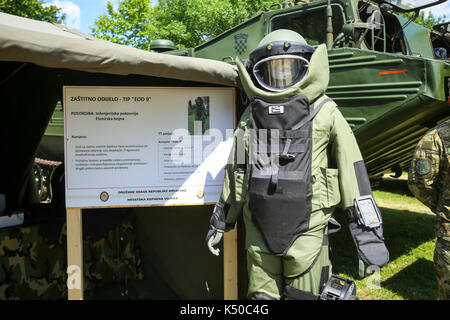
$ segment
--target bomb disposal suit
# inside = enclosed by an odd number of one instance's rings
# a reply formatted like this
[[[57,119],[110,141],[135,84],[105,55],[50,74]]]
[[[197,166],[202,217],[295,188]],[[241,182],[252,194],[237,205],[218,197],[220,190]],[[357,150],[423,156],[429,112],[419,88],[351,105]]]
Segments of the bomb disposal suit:
[[[315,49],[307,44],[299,34],[289,30],[277,30],[264,37],[246,61],[236,61],[242,86],[250,101],[240,120],[234,134],[234,143],[226,169],[225,178],[221,196],[215,207],[207,237],[208,246],[215,255],[219,254],[217,246],[224,232],[233,229],[239,214],[243,211],[246,233],[247,264],[249,280],[248,297],[254,299],[278,299],[283,298],[316,299],[331,274],[327,234],[341,227],[331,216],[339,203],[348,214],[350,229],[361,259],[368,265],[382,266],[387,263],[389,255],[385,246],[382,232],[381,217],[372,196],[368,177],[362,157],[352,131],[333,101],[324,94],[330,79],[326,45],[320,45]],[[367,211],[365,216],[360,215],[365,204]]]

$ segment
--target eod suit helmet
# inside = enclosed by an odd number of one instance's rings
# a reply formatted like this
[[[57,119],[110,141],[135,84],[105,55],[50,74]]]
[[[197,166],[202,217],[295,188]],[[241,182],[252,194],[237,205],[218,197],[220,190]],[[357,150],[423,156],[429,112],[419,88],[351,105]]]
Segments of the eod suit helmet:
[[[260,41],[257,47],[250,53],[249,58],[246,64],[248,72],[251,76],[253,83],[260,88],[268,91],[277,92],[285,90],[291,87],[305,78],[308,73],[309,61],[315,49],[306,43],[305,39],[299,34],[291,30],[283,29],[279,29],[268,34]]]

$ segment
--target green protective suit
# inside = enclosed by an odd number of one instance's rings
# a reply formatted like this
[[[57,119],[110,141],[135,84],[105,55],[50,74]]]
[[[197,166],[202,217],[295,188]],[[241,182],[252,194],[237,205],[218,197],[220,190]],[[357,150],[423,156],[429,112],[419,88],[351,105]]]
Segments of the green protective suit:
[[[221,199],[225,203],[224,216],[226,226],[224,231],[231,230],[242,211],[246,230],[247,261],[249,280],[248,297],[252,297],[255,293],[264,293],[277,299],[283,298],[283,289],[286,284],[314,294],[319,294],[319,286],[322,270],[331,275],[331,266],[328,254],[328,246],[323,237],[328,231],[328,225],[336,206],[340,205],[344,209],[353,205],[354,198],[360,196],[354,163],[363,160],[360,151],[351,129],[333,101],[326,102],[313,120],[312,167],[313,184],[312,209],[308,230],[297,237],[285,255],[274,255],[268,249],[260,231],[252,220],[252,213],[249,209],[248,187],[249,175],[249,126],[250,110],[248,106],[235,129],[233,146],[226,170]],[[308,75],[301,81],[292,87],[281,92],[268,92],[255,87],[243,64],[237,61],[240,79],[248,98],[259,97],[269,101],[278,102],[298,94],[303,94],[316,106],[329,97],[324,96],[329,80],[329,73],[327,51],[325,45],[319,45],[311,57]],[[245,157],[246,170],[242,170],[243,165],[238,163],[238,157]],[[244,154],[239,150],[245,150]]]

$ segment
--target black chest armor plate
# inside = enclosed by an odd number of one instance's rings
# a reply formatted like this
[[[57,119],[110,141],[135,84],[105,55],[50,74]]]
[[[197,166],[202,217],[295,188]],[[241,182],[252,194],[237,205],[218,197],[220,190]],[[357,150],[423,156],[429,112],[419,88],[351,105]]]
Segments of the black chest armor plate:
[[[307,97],[302,95],[298,95],[282,103],[270,103],[258,98],[253,99],[251,103],[250,128],[250,166],[251,170],[249,186],[249,207],[252,213],[252,219],[261,232],[270,251],[275,254],[280,255],[285,254],[296,238],[308,229],[312,206],[312,175],[311,171],[312,153],[312,120],[323,105],[331,99],[325,99],[315,108],[309,104]]]

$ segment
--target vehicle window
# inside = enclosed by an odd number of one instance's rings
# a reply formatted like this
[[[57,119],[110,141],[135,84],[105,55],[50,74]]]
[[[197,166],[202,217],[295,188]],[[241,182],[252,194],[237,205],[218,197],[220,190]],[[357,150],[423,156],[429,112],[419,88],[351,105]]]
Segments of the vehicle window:
[[[372,31],[366,33],[365,40],[366,45],[370,50],[373,46],[373,50],[383,52],[408,54],[401,24],[398,20],[396,16],[388,12],[383,12],[379,19],[375,24],[375,29]],[[358,10],[361,21],[365,22],[369,22],[371,16],[374,12],[374,6],[362,1],[358,2]],[[383,40],[384,36],[387,40]],[[375,43],[371,43],[374,39]],[[375,9],[379,10],[376,6]],[[371,36],[375,35],[375,37]]]
[[[304,37],[308,44],[313,45],[321,44],[326,42],[326,27],[327,23],[326,6],[322,6],[318,7],[312,8],[303,11],[286,14],[274,17],[271,24],[271,31],[282,29],[289,29],[295,31]],[[333,18],[332,21],[334,38],[341,32],[344,19],[342,8],[338,5],[332,5]]]
[[[436,59],[448,60],[450,57],[450,31],[448,25],[444,25],[440,28],[438,24],[430,34],[433,47],[434,53]]]

